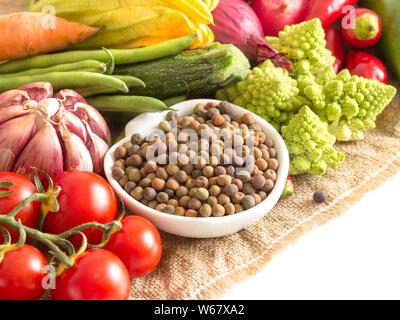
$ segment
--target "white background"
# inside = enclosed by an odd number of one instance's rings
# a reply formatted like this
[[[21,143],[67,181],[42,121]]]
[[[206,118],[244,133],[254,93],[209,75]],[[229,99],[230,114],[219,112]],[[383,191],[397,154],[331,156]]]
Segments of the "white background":
[[[400,173],[375,191],[366,194],[362,200],[342,215],[310,231],[301,237],[292,245],[278,252],[266,266],[256,275],[237,285],[224,295],[221,299],[244,300],[275,299],[400,299]]]

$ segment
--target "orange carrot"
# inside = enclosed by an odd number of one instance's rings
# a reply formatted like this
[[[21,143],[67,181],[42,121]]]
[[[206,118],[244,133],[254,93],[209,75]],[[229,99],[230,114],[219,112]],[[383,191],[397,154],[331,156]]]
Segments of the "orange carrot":
[[[75,22],[70,22],[62,18],[42,13],[34,13],[23,12],[0,16],[0,61],[17,59],[32,56],[43,53],[47,53],[65,49],[73,44],[81,43],[101,29],[91,27]]]

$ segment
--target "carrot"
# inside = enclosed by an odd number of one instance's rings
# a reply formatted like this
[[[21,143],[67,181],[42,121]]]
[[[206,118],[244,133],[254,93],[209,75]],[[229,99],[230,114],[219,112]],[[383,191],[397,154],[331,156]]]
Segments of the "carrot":
[[[70,22],[62,18],[42,13],[37,13],[22,12],[1,16],[0,17],[0,61],[18,59],[45,53],[57,51],[65,49],[73,44],[81,43],[99,31],[101,29],[89,27],[85,25],[74,22]]]

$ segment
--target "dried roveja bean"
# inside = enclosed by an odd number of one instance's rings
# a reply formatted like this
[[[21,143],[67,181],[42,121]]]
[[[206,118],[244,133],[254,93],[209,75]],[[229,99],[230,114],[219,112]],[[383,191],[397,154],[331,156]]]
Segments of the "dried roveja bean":
[[[112,170],[112,176],[134,199],[151,208],[163,213],[189,217],[219,217],[236,214],[252,208],[265,200],[274,188],[279,167],[278,155],[273,140],[264,133],[253,114],[247,112],[242,115],[234,115],[232,105],[227,102],[210,102],[206,104],[199,103],[193,106],[193,114],[181,116],[176,111],[168,111],[165,120],[160,122],[149,136],[145,137],[138,133],[133,134],[128,141],[116,148],[114,154],[115,160]],[[314,201],[324,201],[324,195],[315,193]]]
[[[325,192],[322,191],[314,193],[313,198],[314,202],[318,203],[322,203],[326,202],[327,198],[327,196]]]

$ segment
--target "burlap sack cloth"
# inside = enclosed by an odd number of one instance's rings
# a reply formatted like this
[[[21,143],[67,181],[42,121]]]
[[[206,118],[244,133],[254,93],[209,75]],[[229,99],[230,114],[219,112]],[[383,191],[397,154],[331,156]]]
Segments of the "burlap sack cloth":
[[[199,240],[182,238],[162,233],[163,245],[163,257],[157,269],[149,276],[132,281],[132,299],[213,299],[218,298],[234,285],[259,271],[272,257],[276,251],[290,244],[305,232],[317,225],[343,213],[369,191],[374,189],[398,172],[400,165],[400,98],[398,94],[392,104],[388,106],[378,120],[376,129],[369,132],[364,141],[338,144],[337,148],[345,153],[347,157],[345,163],[336,171],[329,171],[327,175],[321,178],[304,175],[294,178],[296,195],[288,200],[281,201],[264,219],[236,234],[218,239]],[[25,0],[0,0],[0,13],[6,13],[25,9]],[[314,204],[312,200],[313,192],[325,190],[328,195],[327,203],[320,205]],[[394,84],[400,89],[399,83]]]

